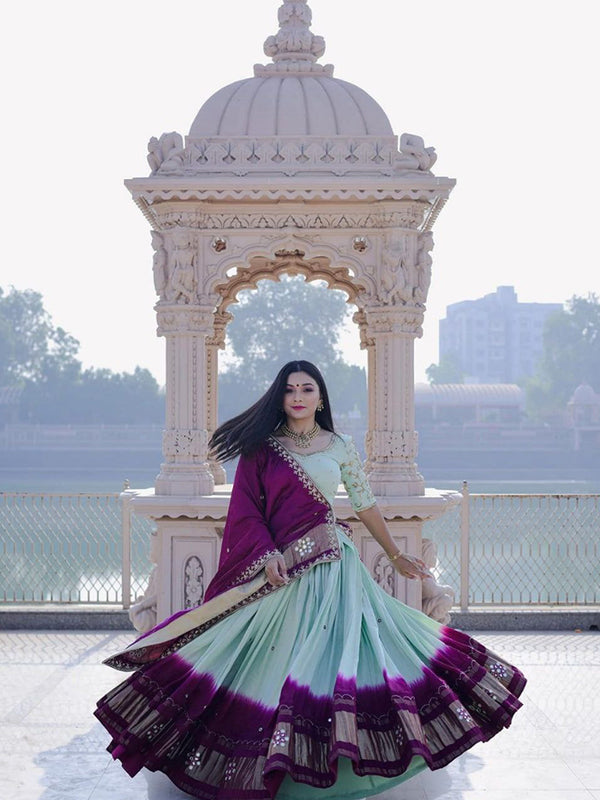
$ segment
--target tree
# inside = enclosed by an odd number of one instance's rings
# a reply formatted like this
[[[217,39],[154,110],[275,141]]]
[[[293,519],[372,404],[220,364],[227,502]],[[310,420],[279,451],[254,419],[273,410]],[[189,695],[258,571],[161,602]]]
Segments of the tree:
[[[600,392],[600,298],[591,292],[587,297],[573,296],[566,304],[566,308],[549,315],[545,323],[543,340],[544,344],[543,356],[533,377],[526,382],[528,412],[536,419],[548,419],[563,412],[567,402],[577,386],[584,382],[589,383],[596,392]]]
[[[458,356],[452,353],[445,356],[440,360],[439,364],[431,364],[426,370],[427,377],[430,384],[464,383],[464,374]]]
[[[232,351],[232,363],[219,375],[219,420],[227,419],[251,405],[271,384],[279,368],[285,363],[295,358],[311,361],[323,372],[335,412],[344,413],[352,411],[356,406],[364,413],[366,409],[366,378],[364,369],[346,364],[340,356],[338,344],[347,309],[346,298],[342,292],[332,290],[321,284],[308,283],[300,276],[293,277],[283,276],[280,282],[261,280],[256,290],[242,293],[237,305],[229,308],[235,317],[228,327],[228,341]]]
[[[133,373],[115,373],[107,369],[89,369],[82,371],[73,379],[68,376],[50,376],[43,382],[27,382],[21,402],[23,417],[28,420],[46,424],[135,424],[160,423],[164,421],[164,398],[155,379],[149,371],[138,366]]]
[[[23,421],[48,424],[95,423],[105,424],[161,422],[164,418],[164,400],[157,383],[148,370],[137,367],[133,373],[115,373],[107,369],[83,369],[77,357],[79,342],[62,328],[54,326],[50,316],[44,308],[42,294],[31,290],[20,291],[12,287],[7,293],[0,287],[0,385],[18,386],[23,388],[20,405],[20,416]]]
[[[81,366],[75,357],[79,347],[79,342],[62,328],[53,326],[50,315],[44,308],[41,294],[31,290],[18,291],[13,287],[6,293],[0,286],[0,385],[22,385],[27,380],[42,380],[47,372],[76,371]]]

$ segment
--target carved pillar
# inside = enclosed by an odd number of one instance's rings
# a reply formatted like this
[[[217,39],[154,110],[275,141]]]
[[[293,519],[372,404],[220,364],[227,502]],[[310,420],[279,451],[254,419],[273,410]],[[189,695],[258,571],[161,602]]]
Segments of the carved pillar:
[[[375,352],[374,345],[374,340],[368,336],[367,329],[367,318],[365,313],[362,309],[353,314],[353,321],[359,326],[360,342],[360,347],[367,350],[367,430],[365,438],[365,444],[366,460],[365,469],[369,472],[372,459],[372,431],[376,428],[375,405],[375,386],[377,381]]]
[[[367,346],[372,354],[370,361],[369,383],[373,392],[373,405],[368,436],[370,448],[367,468],[372,487],[377,496],[395,496],[422,495],[424,491],[424,478],[418,473],[415,461],[417,453],[417,436],[414,417],[414,340],[421,332],[423,309],[415,306],[379,306],[365,308],[366,325],[364,342],[373,342]]]
[[[214,315],[214,334],[206,339],[207,357],[207,387],[206,410],[207,415],[206,426],[209,441],[218,424],[218,351],[225,348],[225,330],[228,323],[233,317],[229,313],[216,311]],[[216,485],[222,485],[227,483],[226,472],[220,462],[210,457],[208,463]]]
[[[166,337],[166,358],[167,374],[166,397],[166,427],[163,433],[163,447],[164,461],[156,481],[156,495],[198,495],[213,494],[214,480],[207,461],[208,432],[206,428],[206,402],[207,351],[205,341],[213,332],[213,306],[192,304],[174,304],[166,302],[157,304],[158,335]]]

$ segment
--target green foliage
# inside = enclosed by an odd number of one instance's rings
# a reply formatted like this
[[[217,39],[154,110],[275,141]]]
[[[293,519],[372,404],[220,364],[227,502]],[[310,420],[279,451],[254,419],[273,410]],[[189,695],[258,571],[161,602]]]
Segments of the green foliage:
[[[351,412],[357,407],[361,413],[366,414],[366,376],[363,368],[346,364],[340,356],[338,345],[341,330],[347,310],[346,297],[342,292],[329,289],[323,285],[305,282],[301,276],[293,277],[283,276],[280,282],[262,280],[255,291],[242,293],[238,304],[229,308],[235,317],[226,330],[233,355],[232,363],[219,377],[219,420],[224,421],[248,407],[264,393],[283,364],[294,359],[304,359],[316,364],[325,377],[334,412],[340,414]]]
[[[566,309],[554,313],[546,319],[544,331],[544,350],[542,358],[534,376],[526,382],[527,406],[530,416],[540,420],[548,420],[564,411],[565,406],[576,387],[583,382],[589,383],[596,392],[600,392],[600,301],[597,295],[591,293],[586,297],[573,296],[566,304]]]
[[[441,360],[439,364],[431,364],[426,370],[426,375],[430,384],[446,384],[451,383],[455,384],[460,383],[464,383],[464,374],[457,356],[453,354],[448,354]]]
[[[21,401],[22,415],[25,420],[48,424],[128,424],[161,423],[164,418],[164,399],[160,393],[158,383],[148,370],[136,367],[133,373],[115,373],[107,369],[89,369],[82,371],[75,377],[61,374],[48,376],[44,382],[27,382]]]
[[[31,290],[19,291],[12,287],[7,294],[0,286],[0,385],[21,385],[28,380],[43,380],[46,375],[50,373],[77,371],[80,365],[75,357],[80,343],[61,328],[54,327],[50,316],[44,308],[41,294]]]
[[[6,293],[0,287],[0,385],[23,386],[20,409],[20,416],[23,422],[54,424],[111,424],[160,423],[164,418],[164,401],[156,381],[148,370],[137,367],[133,373],[114,373],[107,369],[83,369],[77,355],[79,342],[61,328],[53,325],[50,315],[44,308],[41,294],[31,290],[20,291],[12,288]]]

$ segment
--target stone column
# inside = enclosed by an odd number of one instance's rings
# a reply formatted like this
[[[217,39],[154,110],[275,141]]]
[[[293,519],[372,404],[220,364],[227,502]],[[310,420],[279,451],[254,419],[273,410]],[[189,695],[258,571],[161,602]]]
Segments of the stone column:
[[[192,303],[186,304],[166,303],[157,304],[158,335],[166,337],[166,362],[167,372],[166,395],[166,427],[163,433],[163,447],[164,461],[156,481],[156,495],[202,495],[213,494],[214,480],[207,461],[208,432],[206,428],[206,403],[207,353],[206,340],[213,332],[213,306]]]
[[[368,436],[369,450],[368,472],[371,485],[376,495],[382,497],[420,495],[424,494],[424,478],[418,473],[415,461],[418,449],[414,415],[414,339],[420,335],[424,309],[414,306],[380,305],[365,308],[366,327],[364,340],[371,351],[369,384],[373,391],[373,406]]]
[[[230,313],[216,311],[214,315],[214,326],[213,335],[206,338],[207,358],[207,387],[206,410],[207,415],[206,426],[209,441],[218,425],[218,351],[225,348],[225,331],[228,323],[233,317]],[[226,473],[221,463],[214,459],[209,458],[209,467],[216,485],[222,485],[227,483]]]

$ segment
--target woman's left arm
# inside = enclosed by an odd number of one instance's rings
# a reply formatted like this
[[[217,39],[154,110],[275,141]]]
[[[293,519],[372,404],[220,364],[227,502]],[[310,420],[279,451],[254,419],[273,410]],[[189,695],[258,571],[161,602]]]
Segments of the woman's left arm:
[[[354,511],[373,537],[385,551],[396,570],[406,578],[420,578],[429,577],[430,573],[423,561],[416,557],[400,553],[390,533],[386,522],[376,502],[375,498],[361,464],[360,457],[351,437],[347,436],[343,437],[345,444],[346,456],[340,465],[342,481],[347,491]]]
[[[403,554],[399,550],[390,533],[386,522],[378,505],[376,504],[364,510],[355,512],[369,532],[387,554],[394,567],[405,577],[412,579],[422,579],[430,576],[429,570],[422,560],[414,556]]]

